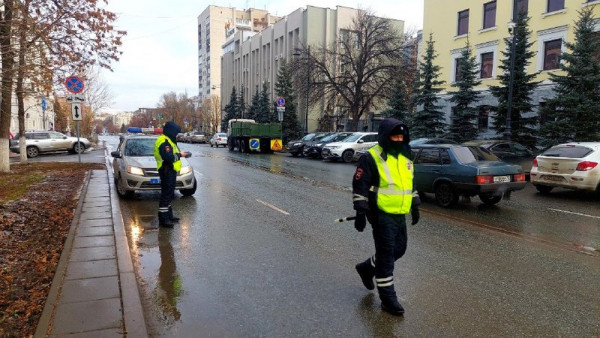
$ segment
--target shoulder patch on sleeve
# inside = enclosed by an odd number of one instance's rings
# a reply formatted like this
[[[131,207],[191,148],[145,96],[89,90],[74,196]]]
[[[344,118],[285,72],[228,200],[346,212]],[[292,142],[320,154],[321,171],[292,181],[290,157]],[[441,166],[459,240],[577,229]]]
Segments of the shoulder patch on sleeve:
[[[168,153],[172,152],[171,151],[171,147],[169,146],[165,146],[165,151]]]
[[[363,175],[364,171],[362,168],[357,168],[354,176],[354,180],[358,180],[357,181],[361,179]]]

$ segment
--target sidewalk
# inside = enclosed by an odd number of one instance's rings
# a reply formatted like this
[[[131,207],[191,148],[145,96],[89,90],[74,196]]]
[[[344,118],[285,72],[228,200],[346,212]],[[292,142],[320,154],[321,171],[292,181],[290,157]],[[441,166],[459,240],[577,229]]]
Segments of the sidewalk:
[[[118,200],[114,192],[112,173],[108,170],[94,170],[90,174],[81,194],[73,220],[41,318],[34,337],[53,337],[70,335],[85,337],[148,337],[140,298]]]

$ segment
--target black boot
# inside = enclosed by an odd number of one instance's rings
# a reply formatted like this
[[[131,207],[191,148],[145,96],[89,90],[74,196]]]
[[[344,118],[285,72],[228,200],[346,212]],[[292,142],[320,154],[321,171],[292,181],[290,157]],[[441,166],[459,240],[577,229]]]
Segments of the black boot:
[[[404,313],[404,309],[397,299],[393,284],[392,285],[382,287],[378,286],[378,290],[381,301],[381,306],[382,310],[396,316],[402,316]],[[388,278],[392,278],[391,282],[393,283],[393,277]],[[384,282],[387,284],[388,282]]]
[[[179,222],[180,220],[180,218],[173,215],[173,211],[171,205],[169,208],[168,214],[168,218],[169,218],[171,222]]]
[[[169,213],[164,212],[160,212],[158,213],[159,225],[161,227],[172,228],[174,227],[174,223],[169,219],[168,214]]]
[[[355,267],[358,273],[361,278],[363,285],[369,290],[373,290],[375,287],[373,279],[375,274],[374,268],[371,264],[371,259],[367,259],[366,261],[358,264]]]

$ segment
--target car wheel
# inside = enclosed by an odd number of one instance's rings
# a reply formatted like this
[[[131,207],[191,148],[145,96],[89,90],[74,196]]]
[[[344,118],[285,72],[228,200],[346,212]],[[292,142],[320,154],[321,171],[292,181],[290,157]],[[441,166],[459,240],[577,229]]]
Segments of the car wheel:
[[[345,163],[351,163],[354,155],[352,150],[347,150],[342,153],[342,158]]]
[[[38,148],[34,146],[31,146],[26,148],[26,153],[28,158],[34,158],[38,156],[39,156],[39,150]]]
[[[192,188],[188,189],[180,189],[180,193],[184,196],[191,196],[196,192],[197,188],[197,181],[194,177],[194,183]]]
[[[480,194],[479,197],[482,202],[487,205],[494,205],[500,202],[502,198],[502,195],[481,194]]]
[[[453,206],[457,204],[459,199],[459,195],[455,191],[451,184],[444,182],[439,183],[435,189],[435,197],[437,204],[443,207],[448,208]]]
[[[234,145],[233,141],[229,142],[228,141],[227,147],[228,145],[228,149],[229,151],[233,151],[234,149]]]
[[[134,194],[134,192],[133,191],[129,191],[124,188],[124,184],[122,180],[122,177],[119,175],[116,186],[117,192],[117,193],[120,197],[127,198],[131,198]]]
[[[241,153],[245,153],[246,151],[246,142],[244,140],[240,140],[240,145],[239,150]]]
[[[81,143],[75,143],[72,149],[74,153],[83,153],[85,150],[85,146]]]
[[[210,145],[211,149],[213,146],[212,142]]]
[[[553,188],[554,187],[542,185],[537,185],[535,186],[539,193],[543,194],[547,194],[550,193]]]

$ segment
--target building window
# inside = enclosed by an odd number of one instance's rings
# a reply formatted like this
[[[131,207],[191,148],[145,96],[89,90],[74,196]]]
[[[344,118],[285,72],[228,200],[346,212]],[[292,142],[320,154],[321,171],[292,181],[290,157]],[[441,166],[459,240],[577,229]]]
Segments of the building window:
[[[468,9],[458,13],[458,28],[457,35],[459,36],[464,35],[468,33],[469,12],[469,10]]]
[[[493,73],[493,52],[489,52],[485,53],[481,53],[481,61],[480,78],[491,78]]]
[[[496,1],[492,1],[485,4],[484,5],[483,29],[485,29],[493,27],[497,24],[495,23],[496,19]]]
[[[478,128],[479,132],[484,132],[488,131],[489,127],[489,109],[486,108],[488,107],[481,107],[479,108],[478,119]]]
[[[513,21],[516,21],[517,17],[519,13],[527,14],[528,10],[528,0],[514,0],[514,16]]]
[[[564,9],[564,0],[547,0],[547,13],[557,11]]]
[[[457,82],[461,81],[462,80],[461,67],[461,62],[462,58],[456,58],[455,61],[455,77],[454,81]]]
[[[555,39],[557,40],[544,41],[544,57],[543,70],[550,70],[559,68],[559,59],[561,52],[562,39]]]

